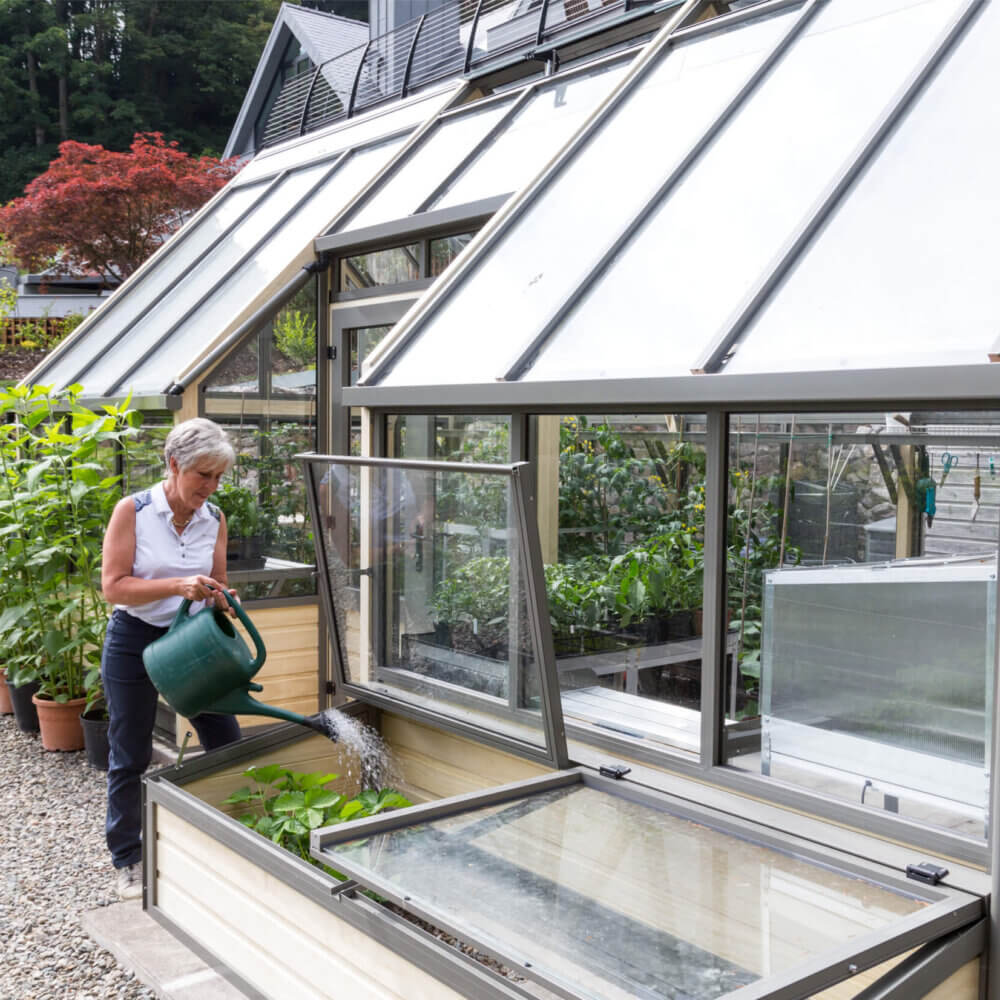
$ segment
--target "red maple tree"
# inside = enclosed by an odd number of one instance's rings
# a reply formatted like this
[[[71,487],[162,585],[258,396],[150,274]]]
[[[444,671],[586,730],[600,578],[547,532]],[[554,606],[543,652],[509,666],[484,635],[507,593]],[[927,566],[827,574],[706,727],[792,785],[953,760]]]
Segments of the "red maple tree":
[[[178,149],[176,142],[167,142],[161,133],[135,133],[129,152],[113,152],[101,146],[69,141],[61,143],[58,157],[26,187],[24,196],[0,208],[0,227],[21,266],[37,271],[53,264],[60,273],[97,273],[106,281],[124,281],[184,222],[185,218],[203,204],[239,170],[239,164],[206,156],[194,157]]]

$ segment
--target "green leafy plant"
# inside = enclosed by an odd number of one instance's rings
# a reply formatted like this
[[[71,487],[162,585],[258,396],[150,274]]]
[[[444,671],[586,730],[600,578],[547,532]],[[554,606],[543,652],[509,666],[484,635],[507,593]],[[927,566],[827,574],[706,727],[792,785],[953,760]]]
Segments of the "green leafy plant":
[[[309,854],[309,839],[311,830],[377,814],[383,811],[413,805],[410,801],[394,789],[368,789],[351,798],[326,788],[339,775],[320,772],[296,772],[277,765],[248,768],[241,776],[250,779],[252,784],[239,789],[224,800],[223,805],[246,805],[249,810],[237,817],[240,822],[311,864],[321,867]]]
[[[274,324],[274,339],[277,349],[291,361],[303,369],[315,368],[316,360],[316,322],[308,313],[297,309],[284,309],[276,318]]]
[[[80,385],[60,392],[44,387],[16,387],[0,392],[0,410],[8,416],[0,428],[0,640],[5,648],[8,673],[15,684],[38,679],[41,695],[63,702],[99,691],[99,666],[108,610],[98,586],[102,535],[112,509],[120,495],[120,476],[109,472],[115,453],[125,454],[142,416],[125,404],[104,406],[102,413],[92,411],[79,404]]]
[[[228,537],[231,539],[255,537],[262,533],[264,521],[256,494],[248,487],[227,483],[222,485],[211,499],[225,514]]]

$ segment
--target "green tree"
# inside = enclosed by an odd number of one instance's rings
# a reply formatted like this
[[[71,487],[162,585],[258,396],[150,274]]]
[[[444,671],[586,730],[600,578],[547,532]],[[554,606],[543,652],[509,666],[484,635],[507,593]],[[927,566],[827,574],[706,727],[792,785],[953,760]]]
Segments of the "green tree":
[[[29,181],[43,171],[65,139],[101,145],[114,150],[127,149],[135,132],[162,132],[177,140],[182,150],[196,154],[220,152],[229,134],[280,5],[279,0],[246,0],[204,3],[197,0],[0,0],[0,203],[20,195]]]

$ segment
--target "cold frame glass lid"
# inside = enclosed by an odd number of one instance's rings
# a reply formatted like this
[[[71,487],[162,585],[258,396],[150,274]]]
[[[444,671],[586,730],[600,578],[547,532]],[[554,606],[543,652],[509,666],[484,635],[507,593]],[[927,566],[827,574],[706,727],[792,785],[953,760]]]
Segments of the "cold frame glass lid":
[[[320,575],[330,599],[332,641],[339,656],[343,679],[358,695],[401,700],[437,718],[445,716],[476,732],[489,732],[539,753],[547,747],[543,723],[544,696],[530,606],[524,548],[511,467],[465,465],[461,463],[367,464],[370,460],[306,459],[313,492]]]
[[[457,936],[570,996],[620,1000],[637,997],[703,1000],[720,997],[767,976],[782,975],[908,918],[927,908],[927,901],[860,876],[714,827],[700,815],[695,818],[581,781],[438,817],[335,844],[320,831],[314,844],[315,856]],[[351,836],[342,827],[334,839]]]

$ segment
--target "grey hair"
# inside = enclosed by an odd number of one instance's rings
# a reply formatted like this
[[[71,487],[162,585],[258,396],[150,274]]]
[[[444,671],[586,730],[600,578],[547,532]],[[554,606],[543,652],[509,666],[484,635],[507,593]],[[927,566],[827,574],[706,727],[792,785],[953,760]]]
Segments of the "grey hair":
[[[183,471],[202,459],[213,459],[226,464],[227,470],[235,461],[235,450],[223,428],[211,420],[199,417],[190,419],[175,426],[166,437],[164,448],[164,456],[168,471],[171,458],[175,459]]]

